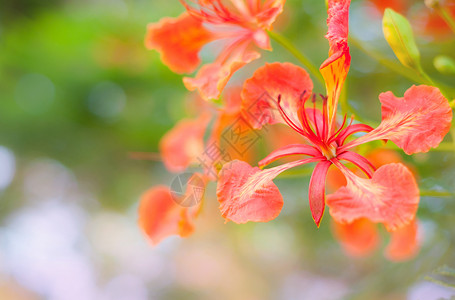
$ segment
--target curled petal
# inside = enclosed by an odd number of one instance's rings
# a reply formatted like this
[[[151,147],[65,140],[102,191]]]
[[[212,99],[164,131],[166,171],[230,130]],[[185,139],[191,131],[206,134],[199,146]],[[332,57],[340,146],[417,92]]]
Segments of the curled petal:
[[[330,44],[329,57],[320,67],[320,71],[325,80],[328,99],[329,122],[331,127],[334,125],[337,105],[343,84],[349,70],[351,58],[347,41],[348,35],[348,24],[350,0],[328,0],[328,17],[327,22],[328,28],[328,32],[326,36]]]
[[[188,90],[192,91],[197,89],[202,97],[206,100],[219,98],[222,91],[231,77],[233,73],[248,63],[260,57],[258,52],[249,49],[248,41],[244,41],[241,43],[233,44],[221,54],[219,58],[213,63],[205,65],[199,70],[195,78],[184,77],[183,81],[185,86]]]
[[[420,197],[418,187],[412,174],[405,166],[399,163],[393,163],[382,166],[374,173],[371,179],[360,178],[355,175],[345,167],[338,161],[332,160],[335,165],[341,170],[346,177],[348,184],[333,194],[327,196],[327,204],[330,208],[330,213],[337,222],[345,223],[349,223],[359,218],[366,218],[374,222],[384,223],[387,229],[392,230],[398,229],[411,221],[415,216],[417,210]]]
[[[316,165],[310,180],[309,189],[309,204],[313,219],[317,226],[319,227],[322,217],[324,213],[325,203],[325,186],[327,173],[329,168],[332,163],[329,161],[322,161]]]
[[[163,161],[167,169],[172,172],[180,172],[184,170],[192,163],[196,161],[197,157],[201,155],[204,151],[204,137],[205,131],[211,118],[210,113],[203,113],[195,120],[185,119],[180,121],[168,132],[164,135],[160,142],[160,150]]]
[[[193,207],[189,208],[180,206],[175,202],[168,187],[164,186],[157,186],[149,190],[142,195],[139,207],[139,219],[138,221],[141,228],[147,235],[154,245],[158,244],[161,240],[171,235],[178,235],[182,237],[185,237],[191,234],[194,230],[193,220],[196,215],[197,210]]]
[[[422,85],[418,86],[413,86],[406,91],[403,98],[398,98],[394,96],[392,92],[381,93],[379,97],[382,104],[382,122],[377,128],[363,136],[345,145],[343,149],[350,148],[369,141],[381,139],[390,139],[408,154],[429,151],[431,147],[437,147],[449,130],[451,125],[452,113],[450,106],[448,102],[437,88],[429,86]]]
[[[291,144],[278,149],[274,151],[265,158],[258,162],[259,167],[263,167],[281,158],[292,155],[308,155],[314,157],[318,156],[322,156],[319,150],[312,146],[300,144]]]
[[[350,255],[356,257],[362,257],[368,255],[377,248],[380,238],[377,229],[377,225],[365,218],[361,218],[350,223],[345,224],[334,221],[332,226],[335,236],[340,242],[345,251]]]
[[[201,21],[191,16],[187,13],[184,13],[176,18],[164,18],[157,23],[149,24],[145,41],[146,48],[156,50],[160,53],[162,61],[174,72],[179,73],[190,73],[194,71],[200,63],[198,54],[202,47],[213,39],[213,35],[208,30],[204,28]]]
[[[317,161],[316,159],[305,159],[285,164],[266,170],[261,170],[257,167],[253,167],[242,161],[235,160],[223,166],[223,168],[220,172],[217,189],[217,196],[220,203],[220,209],[223,217],[236,223],[245,223],[249,221],[260,222],[267,222],[276,218],[279,214],[283,205],[283,199],[278,189],[272,180],[282,172],[290,168],[307,163]]]
[[[417,253],[419,249],[419,245],[417,237],[418,229],[418,224],[415,219],[408,224],[396,230],[391,232],[391,239],[388,246],[385,250],[385,255],[389,260],[396,261],[402,261],[410,259],[414,257]]]
[[[290,63],[274,63],[267,64],[256,71],[251,78],[245,81],[242,92],[242,109],[246,117],[250,122],[254,128],[259,129],[266,124],[285,123],[278,110],[278,99],[281,98],[280,105],[285,113],[295,125],[301,127],[298,113],[305,100],[311,95],[313,84],[308,74],[304,69]]]

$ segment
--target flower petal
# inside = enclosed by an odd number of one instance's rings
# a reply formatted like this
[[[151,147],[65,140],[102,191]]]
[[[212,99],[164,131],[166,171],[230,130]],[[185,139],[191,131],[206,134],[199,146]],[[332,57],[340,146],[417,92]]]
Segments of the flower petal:
[[[242,161],[235,160],[223,166],[223,168],[220,172],[217,189],[217,196],[220,203],[220,209],[223,217],[236,223],[245,223],[249,221],[260,222],[267,222],[276,218],[279,214],[283,205],[283,199],[278,189],[272,180],[282,172],[290,168],[307,163],[317,161],[317,159],[310,158],[289,163],[280,166],[265,170],[261,170],[257,167],[253,167]]]
[[[260,57],[260,54],[256,51],[250,49],[249,41],[244,41],[230,45],[225,51],[223,51],[214,63],[204,65],[198,72],[195,78],[191,78],[187,77],[183,78],[184,85],[188,90],[192,91],[197,89],[202,97],[206,100],[219,98],[219,96],[234,72],[250,62]]]
[[[313,219],[318,227],[319,227],[324,211],[325,205],[325,186],[327,173],[329,168],[332,163],[329,161],[322,161],[316,165],[310,180],[309,189],[309,204]]]
[[[303,103],[311,95],[313,84],[307,72],[302,68],[290,63],[271,63],[259,68],[250,79],[246,80],[242,92],[242,109],[246,117],[250,122],[254,128],[259,129],[266,124],[285,123],[278,110],[278,96],[281,96],[281,106],[285,112],[296,125],[301,126],[298,113]]]
[[[202,22],[187,13],[184,13],[176,18],[163,18],[157,23],[149,24],[146,37],[145,42],[147,48],[156,50],[160,53],[162,61],[174,72],[179,73],[190,73],[194,71],[200,63],[198,53],[204,45],[213,40],[213,36],[210,31],[204,28]]]
[[[344,149],[350,148],[372,140],[385,139],[390,139],[408,154],[412,154],[418,152],[425,152],[429,151],[431,147],[437,147],[449,130],[451,125],[452,113],[450,106],[447,100],[441,93],[438,88],[430,86],[421,85],[419,86],[413,86],[406,91],[403,98],[395,97],[392,92],[381,93],[379,97],[382,104],[382,122],[376,129],[342,147]]]
[[[194,207],[186,208],[178,205],[173,199],[169,188],[165,186],[157,186],[150,189],[142,195],[139,207],[139,225],[151,240],[152,244],[156,245],[163,239],[171,235],[178,235],[182,237],[185,237],[191,234],[194,230],[193,219],[196,215]]]
[[[350,255],[356,257],[362,257],[368,255],[375,250],[379,243],[380,239],[377,229],[377,225],[365,218],[361,218],[345,224],[334,221],[332,226],[335,237],[337,238],[346,252]]]
[[[417,210],[420,196],[418,187],[412,174],[403,164],[397,163],[388,164],[378,168],[371,179],[360,178],[355,175],[345,167],[338,161],[332,160],[335,165],[341,170],[346,177],[348,182],[346,186],[341,188],[333,194],[327,196],[327,204],[330,208],[330,213],[337,222],[345,223],[349,223],[358,218],[367,218],[374,222],[384,223],[389,230],[394,230],[407,224],[414,218]]]
[[[420,246],[418,242],[417,236],[418,230],[418,224],[415,219],[408,224],[396,230],[391,232],[391,239],[388,246],[385,250],[385,255],[389,260],[396,261],[403,261],[408,260],[412,258],[416,255],[418,251]]]
[[[210,113],[203,113],[198,118],[193,120],[189,119],[185,119],[180,121],[169,131],[164,135],[160,142],[160,150],[163,161],[168,170],[175,173],[183,171],[192,163],[196,161],[197,157],[201,155],[204,151],[204,134],[211,118]]]
[[[348,35],[348,25],[350,0],[328,0],[328,20],[327,18],[328,31],[326,37],[329,41],[330,46],[329,57],[320,67],[320,71],[325,80],[328,99],[329,120],[331,128],[334,124],[337,106],[343,84],[349,70],[351,58],[347,41]]]

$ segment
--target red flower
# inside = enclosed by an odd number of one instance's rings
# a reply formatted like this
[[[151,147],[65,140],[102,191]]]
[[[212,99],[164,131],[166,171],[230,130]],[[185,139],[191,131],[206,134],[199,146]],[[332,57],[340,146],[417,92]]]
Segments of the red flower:
[[[355,146],[374,140],[392,140],[407,153],[424,152],[438,145],[449,130],[452,117],[450,105],[437,88],[426,86],[413,86],[405,93],[404,98],[397,98],[390,91],[379,96],[382,106],[382,122],[376,129],[364,124],[347,124],[345,116],[341,125],[336,122],[337,101],[351,62],[347,42],[349,0],[330,0],[328,14],[328,38],[330,45],[329,57],[322,65],[320,69],[326,82],[328,97],[323,97],[322,111],[316,108],[315,97],[311,98],[312,82],[304,69],[288,63],[278,63],[268,64],[257,70],[251,78],[245,82],[242,93],[244,112],[257,129],[265,124],[284,123],[300,134],[304,143],[285,146],[273,152],[259,163],[260,168],[282,157],[296,155],[309,157],[264,170],[252,167],[245,162],[235,161],[224,166],[218,184],[217,193],[222,214],[226,219],[239,223],[250,221],[270,221],[279,214],[283,203],[282,197],[272,180],[281,173],[291,168],[312,162],[317,162],[310,181],[309,192],[310,209],[315,223],[319,226],[325,207],[325,183],[327,171],[333,163],[346,177],[347,185],[326,198],[331,215],[338,222],[349,223],[360,218],[366,218],[374,222],[384,223],[387,229],[394,230],[407,224],[414,218],[419,202],[419,191],[412,173],[401,163],[387,164],[376,169],[366,158],[352,151]],[[343,165],[342,161],[350,162],[365,173],[366,178],[359,177]],[[363,136],[348,142],[350,136],[359,132],[368,132]],[[314,105],[309,108],[304,106],[310,98]]]
[[[282,12],[285,0],[233,0],[229,1],[223,0],[180,0],[188,11],[177,18],[164,18],[157,23],[149,25],[145,42],[148,49],[154,49],[161,53],[162,60],[173,71],[179,73],[190,73],[196,70],[200,62],[198,53],[205,44],[217,40],[222,42],[222,49],[213,63],[206,64],[200,68],[195,78],[184,78],[184,84],[190,90],[198,89],[203,99],[211,99],[218,98],[221,92],[234,72],[261,55],[254,48],[270,50],[270,43],[266,30],[270,29],[277,16]]]

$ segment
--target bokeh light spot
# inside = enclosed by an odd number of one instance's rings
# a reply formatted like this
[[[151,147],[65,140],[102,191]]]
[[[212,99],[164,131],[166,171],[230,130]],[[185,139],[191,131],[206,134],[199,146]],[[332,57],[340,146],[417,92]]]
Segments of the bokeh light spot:
[[[41,74],[35,73],[30,73],[21,77],[17,83],[15,89],[15,99],[19,106],[26,111],[33,114],[37,114],[45,112],[49,108],[53,101],[55,97],[55,87],[52,81],[47,77]]]
[[[123,89],[118,85],[112,82],[107,81],[97,84],[92,90],[88,98],[88,107],[90,111],[95,115],[105,119],[111,119],[118,116],[122,111],[125,105],[126,101],[126,95]]]

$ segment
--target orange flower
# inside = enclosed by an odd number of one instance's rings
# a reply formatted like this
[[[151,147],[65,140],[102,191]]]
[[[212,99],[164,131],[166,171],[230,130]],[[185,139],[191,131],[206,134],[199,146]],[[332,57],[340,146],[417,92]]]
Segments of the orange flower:
[[[145,41],[147,48],[157,50],[161,55],[163,62],[173,71],[179,73],[190,73],[196,70],[200,63],[198,54],[202,47],[208,43],[217,40],[221,41],[222,49],[213,63],[206,64],[200,68],[195,78],[184,77],[184,84],[190,90],[197,90],[204,99],[214,99],[219,97],[221,92],[234,72],[248,63],[260,57],[260,53],[255,50],[255,48],[270,50],[270,42],[266,30],[270,30],[277,16],[282,12],[285,0],[205,0],[189,1],[181,0],[187,11],[177,18],[165,18],[156,23],[149,25]]]
[[[437,147],[449,130],[452,118],[450,105],[437,88],[429,86],[413,86],[406,91],[403,98],[397,98],[390,92],[380,94],[379,99],[382,105],[382,123],[375,129],[367,125],[347,123],[346,115],[341,125],[336,122],[338,98],[350,65],[349,48],[347,44],[349,0],[328,0],[328,32],[326,36],[330,43],[329,58],[321,65],[320,70],[325,80],[328,97],[322,97],[322,111],[316,108],[316,94],[311,98],[313,85],[306,70],[289,63],[272,63],[260,68],[245,82],[242,93],[242,105],[245,115],[257,130],[266,124],[284,123],[302,136],[302,143],[288,145],[274,151],[257,164],[262,168],[274,161],[289,156],[310,156],[263,170],[240,161],[235,161],[223,167],[217,189],[217,194],[223,218],[239,223],[254,221],[268,222],[281,212],[283,198],[272,179],[288,169],[310,163],[316,163],[309,185],[309,205],[315,224],[319,226],[326,204],[330,207],[330,214],[339,223],[350,223],[362,217],[376,223],[383,223],[389,231],[396,230],[406,225],[414,219],[419,203],[419,189],[411,172],[402,163],[390,163],[377,168],[367,159],[351,150],[358,145],[375,140],[391,140],[407,153],[426,152],[432,147]],[[347,185],[325,198],[325,186],[327,171],[332,164],[339,169],[347,180]],[[352,163],[363,172],[367,178],[359,177],[344,165],[342,161]],[[366,132],[364,136],[348,141],[350,137],[359,132]],[[314,104],[312,108],[304,107],[310,98]]]
[[[167,133],[163,137],[160,143],[161,156],[167,169],[172,172],[181,172],[187,169],[190,165],[201,163],[205,174],[195,173],[206,185],[207,180],[215,180],[217,171],[216,161],[211,161],[209,156],[206,161],[202,161],[206,148],[212,144],[216,146],[210,149],[212,156],[222,155],[218,151],[224,152],[224,156],[230,160],[235,158],[249,160],[253,155],[253,149],[239,153],[234,142],[230,140],[235,145],[223,145],[222,135],[229,126],[236,122],[245,122],[240,113],[240,89],[233,88],[226,91],[225,106],[220,108],[211,103],[201,101],[200,114],[194,119],[185,119],[180,121]],[[170,189],[165,186],[158,186],[150,189],[141,197],[141,203],[139,209],[139,222],[140,226],[150,239],[153,244],[157,244],[163,239],[170,235],[189,236],[194,230],[193,222],[202,204],[189,207],[181,206],[171,193]],[[206,143],[204,137],[209,128],[209,124],[212,119],[215,114],[214,123]],[[241,139],[235,143],[242,143]],[[193,193],[189,189],[186,193]],[[246,126],[247,129],[252,127]]]
[[[150,189],[142,195],[139,207],[139,219],[138,221],[141,228],[151,240],[152,244],[156,245],[163,239],[174,234],[185,237],[191,234],[194,230],[193,220],[196,216],[199,206],[189,208],[183,207],[176,203],[168,187],[164,186],[157,186]]]

